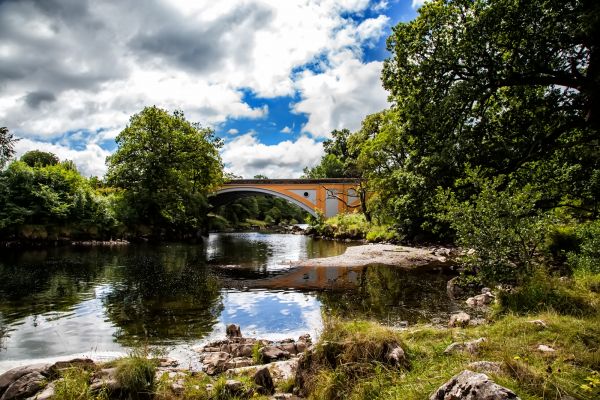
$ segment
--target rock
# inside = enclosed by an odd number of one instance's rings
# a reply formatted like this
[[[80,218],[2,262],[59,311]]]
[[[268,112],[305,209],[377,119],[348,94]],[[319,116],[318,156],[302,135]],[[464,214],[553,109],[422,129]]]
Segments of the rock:
[[[244,386],[242,382],[235,380],[229,379],[231,380],[226,380],[225,385],[225,391],[229,394],[233,396],[241,395],[244,391]]]
[[[438,389],[435,393],[430,396],[430,400],[516,400],[520,398],[514,392],[491,381],[487,375],[473,372],[468,369],[452,377],[452,378]]]
[[[274,361],[281,359],[287,359],[290,357],[290,353],[279,348],[275,346],[268,346],[264,347],[260,350],[263,360]]]
[[[208,375],[213,375],[222,372],[226,370],[225,366],[228,360],[231,358],[229,354],[225,352],[214,352],[212,353],[205,353],[201,359],[202,363],[204,364],[203,369]]]
[[[448,296],[452,299],[459,297],[464,294],[464,290],[459,286],[458,285],[458,278],[460,277],[454,277],[447,282],[447,288],[446,286]]]
[[[539,319],[537,320],[532,320],[527,322],[530,323],[531,323],[539,327],[543,328],[547,328],[547,323],[546,325],[545,321]]]
[[[226,334],[227,338],[231,339],[234,338],[242,338],[241,330],[239,325],[231,324],[226,327]]]
[[[42,363],[44,364],[35,364],[27,366],[17,367],[10,370],[1,375],[0,376],[0,397],[9,387],[13,383],[23,376],[29,374],[33,372],[37,372],[43,375],[48,375],[50,368],[50,364]]]
[[[474,308],[479,307],[483,307],[488,305],[493,301],[495,297],[491,292],[489,292],[478,295],[469,298],[465,301],[467,305]]]
[[[105,389],[112,393],[121,391],[122,389],[121,385],[116,377],[116,368],[107,368],[101,370],[94,374],[92,381],[90,385],[90,390],[95,393]]]
[[[302,398],[296,396],[290,393],[277,393],[270,397],[269,396],[269,400],[302,400]]]
[[[467,367],[471,370],[482,373],[487,373],[500,374],[502,371],[502,364],[498,362],[484,361],[477,361],[475,362],[471,362]]]
[[[162,358],[160,359],[159,360],[159,368],[165,368],[176,367],[180,364],[179,363],[177,360],[168,358]]]
[[[274,392],[275,388],[273,380],[268,367],[263,367],[258,369],[254,375],[253,379],[256,385],[257,385],[261,388],[260,392],[266,394],[271,394]]]
[[[450,327],[464,327],[468,325],[470,320],[470,316],[466,313],[464,312],[461,312],[451,315],[448,325]]]
[[[406,356],[404,350],[399,346],[395,346],[389,350],[385,357],[386,361],[395,366],[399,366],[407,364],[406,363]]]
[[[492,294],[492,292],[490,288],[486,287],[485,287],[481,289],[481,293],[484,294]]]
[[[293,341],[292,342],[288,342],[282,343],[278,346],[281,350],[288,352],[290,355],[294,355],[298,353],[298,352],[295,345]]]
[[[477,353],[481,344],[487,340],[484,338],[480,338],[478,339],[463,343],[455,342],[451,344],[445,349],[444,354],[450,354],[454,352],[463,351],[467,351],[473,354]]]
[[[224,368],[226,370],[237,368],[241,368],[250,366],[254,365],[254,361],[252,358],[242,357],[237,357],[230,359],[225,363]]]
[[[276,384],[283,381],[293,378],[296,374],[298,367],[298,358],[293,358],[289,360],[273,362],[265,365],[257,365],[227,370],[226,374],[231,377],[243,375],[244,376],[253,376],[260,369],[264,367],[269,369],[271,377]]]
[[[34,397],[35,400],[48,400],[53,398],[55,394],[55,386],[54,382],[50,382],[45,388]]]
[[[94,361],[88,358],[77,358],[67,361],[59,361],[53,364],[50,368],[50,372],[54,375],[59,375],[60,371],[68,368],[72,368],[77,367],[75,368],[89,369],[93,368],[95,365]]]
[[[243,344],[239,343],[241,344],[233,344],[229,347],[231,347],[231,351],[230,352],[233,357],[249,357],[249,358],[253,356],[253,344]]]
[[[557,351],[553,348],[542,344],[537,347],[538,352],[539,351],[545,353],[553,353]]]
[[[43,388],[47,377],[43,375],[39,372],[35,371],[22,376],[11,384],[6,390],[0,399],[3,400],[15,400],[24,399],[33,395]]]

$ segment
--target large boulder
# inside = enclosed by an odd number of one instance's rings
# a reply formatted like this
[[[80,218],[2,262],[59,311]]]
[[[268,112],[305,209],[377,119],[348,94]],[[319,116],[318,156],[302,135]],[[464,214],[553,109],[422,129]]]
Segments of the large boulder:
[[[231,357],[229,353],[223,352],[214,352],[210,353],[205,353],[201,360],[203,364],[203,370],[209,375],[214,375],[225,371],[227,362]]]
[[[435,393],[430,396],[430,400],[513,400],[520,399],[515,393],[508,389],[497,384],[489,379],[487,375],[480,373],[476,373],[469,370],[466,370],[453,377],[438,389]]]
[[[263,394],[270,394],[274,393],[275,389],[274,383],[268,367],[265,366],[257,370],[254,375],[253,379],[255,384],[260,388],[259,392]]]
[[[234,338],[240,338],[242,337],[241,330],[239,325],[231,324],[226,327],[226,334],[227,338],[231,339]]]
[[[33,372],[37,372],[43,375],[48,375],[50,370],[51,365],[44,363],[42,364],[36,364],[14,368],[6,372],[0,376],[0,398],[8,388],[16,381],[20,378]]]
[[[46,376],[41,374],[40,372],[35,371],[22,376],[9,386],[0,399],[3,400],[16,400],[25,399],[35,394],[43,388],[46,381]]]

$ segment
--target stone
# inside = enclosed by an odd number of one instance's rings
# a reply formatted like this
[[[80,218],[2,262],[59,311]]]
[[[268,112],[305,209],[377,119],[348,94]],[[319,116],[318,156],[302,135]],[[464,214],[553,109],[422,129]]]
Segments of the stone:
[[[213,375],[222,372],[226,370],[225,366],[228,360],[231,358],[229,354],[225,352],[215,352],[211,353],[205,353],[201,359],[203,366],[203,370],[209,375]]]
[[[404,350],[399,346],[395,346],[390,349],[387,353],[385,357],[386,361],[395,366],[399,366],[407,364],[406,363],[406,356]]]
[[[458,277],[454,277],[447,282],[447,293],[450,299],[454,299],[464,294],[464,290],[459,286],[458,285]]]
[[[530,323],[542,328],[547,328],[547,324],[543,320],[538,319],[536,320],[532,320],[527,322]]]
[[[242,394],[244,391],[244,386],[242,382],[236,380],[230,379],[231,380],[226,380],[225,385],[225,391],[229,394],[235,396]]]
[[[281,350],[286,351],[291,355],[294,355],[298,353],[294,342],[292,341],[293,342],[288,342],[282,343],[278,346]]]
[[[47,378],[39,372],[35,371],[22,376],[11,384],[6,390],[0,399],[3,400],[13,400],[23,399],[32,396],[42,389]]]
[[[237,368],[241,368],[250,366],[254,365],[254,361],[252,358],[240,357],[236,357],[228,360],[225,364],[224,369],[227,370]]]
[[[265,365],[256,365],[232,369],[226,371],[227,376],[231,377],[240,376],[252,376],[260,369],[264,367],[268,368],[272,378],[275,383],[276,384],[283,381],[286,381],[295,377],[298,367],[298,358],[293,358],[289,360],[273,362]]]
[[[241,330],[239,325],[231,324],[226,327],[226,334],[227,338],[231,339],[232,338],[242,338]]]
[[[474,371],[482,373],[487,373],[500,374],[502,371],[502,364],[498,362],[484,361],[475,361],[477,362],[472,362],[468,364],[467,368]]]
[[[161,368],[165,368],[176,367],[180,364],[179,363],[177,360],[169,358],[163,358],[159,359],[159,367]]]
[[[486,287],[485,287],[481,289],[481,293],[484,294],[492,294],[492,292],[490,288]]]
[[[55,386],[54,382],[50,382],[43,390],[36,395],[35,394],[34,400],[48,400],[53,398],[55,394]]]
[[[290,353],[279,348],[275,346],[265,346],[260,351],[264,360],[275,361],[281,359],[287,359],[290,357]]]
[[[46,363],[39,364],[34,364],[26,366],[18,367],[12,369],[6,372],[0,376],[0,397],[7,390],[9,386],[23,376],[29,374],[33,372],[37,372],[43,375],[48,375],[51,365]]]
[[[540,344],[537,348],[538,351],[545,353],[553,353],[557,351],[553,348],[546,345]]]
[[[520,398],[512,391],[493,382],[487,375],[480,373],[476,373],[469,370],[465,370],[453,377],[430,396],[430,400],[455,400],[459,399],[464,400],[516,400]]]
[[[60,371],[68,368],[72,368],[77,367],[75,368],[89,369],[94,368],[95,364],[93,360],[88,358],[77,358],[67,361],[59,361],[54,363],[50,368],[52,374],[58,375]]]
[[[451,315],[448,325],[450,327],[464,327],[468,325],[470,320],[470,316],[466,313],[464,312],[461,312]]]
[[[105,389],[112,393],[113,392],[117,392],[122,389],[121,385],[116,377],[116,368],[105,368],[95,373],[92,379],[90,386],[90,390],[93,392],[98,392]]]
[[[460,351],[467,351],[472,354],[476,354],[478,352],[480,345],[487,340],[484,338],[480,338],[478,339],[462,343],[458,342],[454,342],[447,347],[444,352],[445,354],[449,354]]]
[[[488,305],[494,300],[495,296],[489,292],[488,293],[484,293],[473,297],[470,297],[465,301],[467,305],[474,308],[487,306]]]
[[[261,392],[262,390],[266,394],[271,394],[274,392],[275,388],[274,384],[269,368],[265,366],[266,367],[259,368],[255,373],[253,379],[255,384],[262,388]]]

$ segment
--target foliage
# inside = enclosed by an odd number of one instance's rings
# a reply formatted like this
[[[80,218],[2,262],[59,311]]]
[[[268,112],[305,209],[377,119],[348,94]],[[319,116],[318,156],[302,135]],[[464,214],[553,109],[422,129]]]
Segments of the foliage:
[[[0,235],[7,237],[17,237],[33,239],[57,239],[65,236],[102,238],[112,233],[116,225],[112,207],[114,195],[105,196],[98,193],[90,186],[89,181],[68,163],[63,162],[53,165],[42,166],[38,164],[32,167],[21,161],[15,161],[10,164],[8,168],[0,173],[0,212]]]
[[[67,368],[61,375],[61,379],[56,381],[54,385],[55,391],[53,398],[60,400],[90,400],[95,399],[91,391],[89,382],[91,378],[91,372],[81,368]]]
[[[518,287],[510,291],[502,291],[498,293],[498,300],[496,312],[501,313],[511,312],[524,314],[535,312],[545,312],[550,310],[563,315],[576,315],[597,314],[600,298],[597,294],[582,288],[579,282],[567,281],[549,275],[544,271],[540,269],[535,271]]]
[[[379,225],[373,222],[368,221],[364,213],[341,213],[326,220],[321,212],[316,218],[312,217],[307,220],[310,225],[310,231],[320,236],[338,239],[351,239],[358,240],[365,239],[370,242],[399,242],[401,238],[396,230],[387,225]]]
[[[310,399],[428,399],[434,391],[456,374],[466,369],[471,362],[484,360],[498,363],[502,370],[498,373],[487,373],[493,381],[512,390],[522,399],[540,399],[570,396],[588,400],[595,398],[595,392],[582,387],[593,381],[600,364],[599,340],[600,333],[597,314],[577,317],[558,315],[552,312],[522,316],[510,314],[498,317],[496,321],[476,327],[450,329],[439,329],[429,326],[419,325],[398,331],[365,321],[327,321],[323,333],[316,346],[316,354],[307,358],[310,362],[304,382]],[[408,358],[409,368],[389,368],[377,363],[375,357],[368,357],[370,368],[360,362],[345,363],[340,361],[335,368],[323,361],[323,347],[333,349],[332,344],[349,342],[357,336],[359,342],[367,338],[369,347],[392,339],[401,344]],[[450,354],[443,352],[450,343],[467,341],[485,336],[486,341],[475,354],[458,352]],[[344,346],[339,346],[330,359],[357,360],[347,354]],[[535,350],[539,344],[547,344],[556,350],[551,356]],[[543,321],[544,326],[532,323],[532,319]]]
[[[205,224],[207,206],[206,193],[221,183],[223,177],[221,160],[217,150],[221,143],[211,130],[187,121],[182,112],[176,111],[172,114],[156,107],[147,107],[139,113],[131,117],[129,124],[116,138],[119,149],[107,159],[108,166],[107,179],[108,183],[124,190],[122,203],[119,209],[120,216],[130,226],[147,225],[154,237],[163,237],[167,234],[183,236],[194,236]]]
[[[13,156],[15,152],[14,149],[14,145],[19,139],[15,138],[9,131],[6,127],[0,127],[0,170],[4,168],[6,164]]]
[[[360,149],[358,165],[376,195],[372,206],[375,212],[394,221],[396,227],[409,238],[448,238],[451,233],[446,224],[435,217],[439,204],[431,194],[439,187],[453,190],[460,202],[474,195],[473,187],[456,186],[457,179],[466,177],[465,164],[480,168],[482,176],[508,175],[521,185],[530,184],[538,187],[543,196],[536,208],[569,207],[582,214],[597,215],[600,189],[600,159],[598,151],[598,78],[597,57],[592,50],[598,27],[598,4],[583,0],[533,2],[438,0],[425,3],[415,20],[397,25],[387,43],[393,57],[385,61],[382,77],[384,87],[391,92],[393,108],[366,118],[360,131],[355,134]]]
[[[151,393],[154,389],[154,383],[156,366],[156,362],[147,358],[146,355],[134,353],[129,356],[116,361],[116,379],[124,390],[129,393],[131,397],[136,398],[140,395],[146,393]]]
[[[25,153],[20,157],[20,160],[31,167],[43,167],[53,165],[59,164],[59,158],[54,154],[50,152],[46,152],[38,150],[33,150]]]
[[[600,220],[596,220],[582,225],[578,229],[576,234],[580,242],[579,249],[568,254],[568,262],[574,270],[581,272],[588,272],[594,274],[600,274]]]
[[[493,179],[481,178],[476,171],[470,171],[467,179],[461,181],[458,185],[474,185],[478,193],[466,201],[459,201],[453,192],[440,190],[437,197],[439,203],[444,205],[444,210],[439,217],[448,223],[456,232],[458,244],[475,252],[464,257],[462,261],[467,270],[477,272],[484,284],[507,283],[520,282],[525,277],[530,275],[537,263],[537,256],[544,243],[551,219],[535,206],[542,194],[529,185],[521,187],[513,182],[508,182],[505,176],[499,175]]]

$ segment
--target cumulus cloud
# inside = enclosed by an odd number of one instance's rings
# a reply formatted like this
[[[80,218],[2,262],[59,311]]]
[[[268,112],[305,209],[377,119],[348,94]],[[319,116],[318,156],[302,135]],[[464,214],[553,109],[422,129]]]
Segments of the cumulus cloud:
[[[182,109],[189,119],[214,127],[230,119],[262,119],[269,116],[269,107],[249,105],[244,95],[250,91],[257,99],[299,95],[299,101],[293,106],[294,112],[306,114],[309,120],[303,131],[319,137],[338,127],[354,128],[366,113],[385,106],[386,95],[378,79],[381,63],[362,63],[362,47],[377,42],[390,22],[386,16],[363,18],[358,22],[349,16],[387,7],[387,1],[351,0],[235,0],[225,2],[149,0],[142,5],[134,0],[5,0],[0,3],[0,121],[16,134],[38,144],[62,137],[65,132],[84,130],[95,132],[90,139],[90,151],[104,140],[111,139],[125,126],[130,116],[150,104],[171,110]],[[91,167],[84,157],[75,159],[84,171],[101,171],[100,167]],[[74,147],[66,141],[61,151]]]
[[[53,144],[24,138],[18,141],[15,145],[15,149],[17,158],[28,151],[35,150],[47,151],[57,155],[61,161],[68,160],[72,160],[77,166],[79,171],[85,176],[103,176],[106,171],[105,159],[111,153],[103,149],[97,143],[87,143],[83,149],[79,150],[73,149],[67,146],[58,144]]]
[[[318,163],[323,151],[322,144],[311,138],[303,136],[294,141],[288,140],[272,145],[268,145],[260,142],[255,133],[248,133],[236,137],[225,144],[221,152],[222,158],[228,172],[248,178],[257,175],[264,175],[270,178],[296,178],[301,176],[303,168],[307,166],[312,167]]]
[[[363,118],[368,114],[379,111],[387,107],[387,94],[381,85],[379,79],[382,66],[382,62],[372,62],[364,64],[353,58],[349,57],[344,59],[334,68],[320,74],[305,71],[296,83],[304,99],[294,105],[293,110],[298,113],[305,113],[308,117],[308,121],[302,130],[310,133],[316,137],[328,137],[331,130],[347,128],[351,130],[358,129]]]
[[[292,130],[289,126],[285,126],[280,132],[282,133],[286,133],[287,134],[292,132]]]
[[[231,135],[235,135],[239,133],[239,130],[234,128],[232,128],[228,130],[227,133]]]

